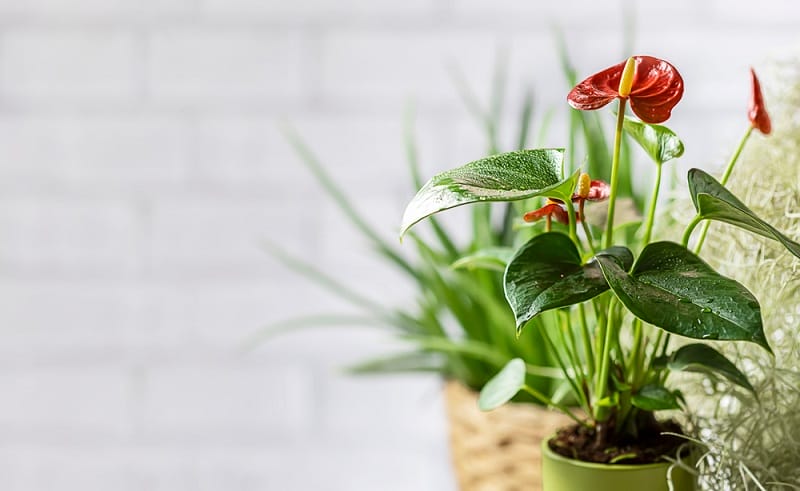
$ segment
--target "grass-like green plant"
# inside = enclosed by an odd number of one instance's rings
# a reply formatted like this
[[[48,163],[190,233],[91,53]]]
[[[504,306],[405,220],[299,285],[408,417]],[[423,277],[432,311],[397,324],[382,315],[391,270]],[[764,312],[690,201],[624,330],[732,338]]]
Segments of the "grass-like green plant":
[[[323,164],[296,132],[287,127],[285,133],[300,159],[350,223],[372,247],[378,261],[403,273],[414,286],[417,293],[413,307],[388,305],[374,301],[352,285],[328,274],[318,264],[290,255],[275,243],[268,246],[271,253],[295,271],[357,308],[357,315],[317,315],[293,318],[268,327],[267,334],[302,327],[316,327],[328,325],[363,325],[382,326],[402,340],[405,351],[361,362],[351,367],[350,372],[363,374],[433,371],[478,391],[510,359],[519,358],[526,360],[527,383],[556,400],[562,399],[566,393],[562,377],[539,329],[531,329],[518,339],[514,332],[514,317],[505,300],[502,277],[507,252],[536,234],[534,227],[520,226],[515,205],[481,205],[472,210],[470,240],[460,244],[448,230],[447,224],[431,219],[427,230],[408,235],[415,252],[410,255],[396,243],[386,241],[380,231],[368,223],[349,194],[339,186]],[[485,132],[488,153],[498,153],[506,84],[504,58],[498,57],[490,102],[485,108],[458,72],[453,70],[453,78],[465,105]],[[594,114],[572,118],[569,131],[571,140],[594,155],[598,161],[609,160],[604,140],[595,138],[602,126]],[[404,137],[411,187],[423,185],[410,110]],[[533,97],[529,91],[517,115],[516,145],[520,150],[528,145],[533,119]],[[539,130],[540,139],[546,132],[549,118],[546,114]],[[568,77],[573,73],[564,53],[564,67]],[[551,320],[543,318],[536,321],[544,327]],[[520,400],[541,402],[522,394]]]
[[[764,333],[759,301],[744,285],[719,273],[698,257],[711,220],[721,221],[775,241],[792,254],[800,258],[800,245],[760,218],[724,186],[742,150],[754,130],[767,134],[771,129],[754,73],[749,126],[720,181],[698,168],[688,171],[689,192],[697,214],[685,230],[681,243],[651,240],[661,186],[662,166],[683,154],[683,145],[672,130],[662,125],[683,95],[683,81],[677,69],[662,59],[637,55],[577,83],[567,98],[572,106],[580,111],[596,110],[616,100],[618,104],[610,163],[606,167],[610,184],[591,180],[587,173],[568,171],[567,159],[577,159],[562,148],[540,148],[493,155],[436,175],[424,184],[404,212],[401,236],[420,222],[444,210],[468,204],[484,206],[486,202],[516,202],[539,197],[548,199],[541,207],[524,215],[532,220],[546,218],[546,228],[513,251],[507,251],[504,279],[505,294],[514,313],[518,332],[539,331],[563,373],[573,397],[584,413],[584,418],[526,383],[523,363],[514,359],[482,389],[481,406],[489,410],[523,391],[546,404],[563,410],[577,422],[574,432],[587,443],[580,449],[571,446],[569,434],[551,444],[562,454],[600,462],[649,462],[648,450],[631,444],[663,431],[666,426],[655,419],[656,411],[686,408],[682,393],[667,382],[672,372],[703,371],[728,380],[741,390],[754,391],[746,376],[726,356],[704,342],[671,347],[671,335],[704,340],[749,341],[768,353],[772,352]],[[623,192],[621,151],[626,133],[653,159],[656,171],[646,217],[637,234],[624,234],[615,228],[616,205]],[[587,201],[609,201],[604,225],[592,228],[584,208]],[[691,251],[689,247],[694,229],[705,221]],[[567,228],[554,229],[555,221],[562,221]],[[639,119],[626,116],[627,106]],[[546,318],[546,327],[536,324]]]
[[[286,126],[285,133],[301,161],[316,179],[331,200],[372,248],[378,261],[402,273],[414,286],[416,293],[413,306],[389,305],[374,301],[353,285],[327,274],[319,265],[287,253],[276,244],[268,244],[269,251],[291,269],[344,300],[358,311],[355,315],[316,315],[295,317],[270,326],[256,335],[253,342],[278,332],[308,327],[365,325],[381,327],[400,338],[405,349],[398,353],[381,356],[353,365],[349,371],[358,374],[379,374],[409,372],[434,372],[479,391],[500,368],[513,359],[524,359],[526,384],[558,404],[571,404],[566,384],[544,332],[560,331],[561,321],[556,315],[544,315],[531,322],[537,326],[517,336],[513,311],[507,305],[503,284],[503,269],[511,251],[542,231],[541,224],[531,225],[519,219],[522,210],[535,205],[536,199],[504,204],[488,203],[475,207],[471,217],[471,234],[465,243],[458,242],[449,231],[447,222],[431,219],[425,224],[428,229],[407,235],[414,248],[412,255],[398,243],[385,241],[382,233],[362,216],[355,201],[336,181],[310,147],[294,130]],[[500,152],[501,123],[505,120],[506,76],[505,56],[500,55],[495,67],[489,104],[483,104],[456,68],[450,73],[464,105],[484,132],[488,154]],[[611,159],[611,151],[604,136],[606,126],[598,114],[570,111],[568,129],[569,147],[586,156],[600,177],[606,178]],[[533,128],[534,102],[530,89],[524,96],[516,118],[516,149],[527,148],[531,134],[538,133],[537,140],[546,139],[553,111],[545,111],[537,129]],[[410,180],[410,192],[423,184],[413,125],[413,114],[410,110],[406,117],[404,140]],[[621,160],[621,196],[633,199],[631,162],[627,152]],[[563,73],[568,86],[575,84],[576,72],[570,61],[563,38],[557,38]],[[520,393],[516,399],[540,404],[542,400]]]

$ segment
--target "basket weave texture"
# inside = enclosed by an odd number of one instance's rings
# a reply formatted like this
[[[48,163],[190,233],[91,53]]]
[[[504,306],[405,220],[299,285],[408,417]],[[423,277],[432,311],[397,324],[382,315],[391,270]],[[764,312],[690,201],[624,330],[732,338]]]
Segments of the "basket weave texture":
[[[490,412],[481,412],[477,406],[477,393],[454,381],[448,381],[445,387],[446,405],[450,428],[450,449],[455,473],[460,491],[541,491],[541,441],[554,433],[556,429],[569,424],[571,420],[562,414],[547,410],[532,404],[508,404]]]

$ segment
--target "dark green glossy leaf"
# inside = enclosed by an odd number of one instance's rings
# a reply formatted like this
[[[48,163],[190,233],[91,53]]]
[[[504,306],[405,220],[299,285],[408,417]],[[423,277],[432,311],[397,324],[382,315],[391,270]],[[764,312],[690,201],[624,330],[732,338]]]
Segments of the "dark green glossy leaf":
[[[655,163],[660,164],[679,157],[684,153],[684,146],[682,142],[673,131],[663,125],[648,124],[632,118],[625,116],[624,125],[624,129],[645,151]]]
[[[560,176],[564,153],[563,149],[534,149],[493,155],[444,172],[435,176],[422,187],[406,208],[401,225],[401,236],[405,234],[409,228],[421,220],[438,212],[470,203],[496,201],[511,201],[543,195],[559,198],[563,200],[571,198],[577,179],[577,174],[563,180]]]
[[[791,240],[776,229],[761,219],[729,191],[710,175],[699,169],[691,169],[688,175],[689,189],[696,209],[701,218],[721,221],[777,241],[784,245],[793,255],[800,258],[800,244]]]
[[[662,386],[653,384],[649,384],[640,388],[638,392],[631,397],[631,404],[643,410],[650,411],[676,409],[680,409],[678,398],[674,393]]]
[[[590,299],[604,292],[609,288],[597,263],[593,260],[584,265],[579,252],[570,238],[562,233],[548,232],[534,237],[521,247],[509,262],[504,277],[505,291],[506,297],[515,315],[518,331],[532,318],[544,311],[576,304]],[[632,253],[624,247],[614,247],[603,252],[609,257],[613,257],[622,265],[625,270],[629,269],[633,261]]]
[[[771,351],[764,335],[760,307],[756,299],[744,286],[733,280],[720,275],[698,257],[681,245],[670,242],[657,242],[648,245],[642,252],[629,275],[613,260],[598,254],[597,260],[609,285],[621,302],[636,316],[642,320],[676,334],[697,339],[742,340],[754,342]]]
[[[497,408],[510,401],[525,385],[526,369],[525,363],[521,358],[516,358],[509,361],[501,371],[490,380],[486,384],[481,391],[478,402],[479,408],[483,411],[488,411]]]
[[[490,247],[478,251],[473,254],[460,258],[452,264],[452,268],[456,269],[460,268],[473,269],[487,269],[497,271],[504,271],[508,262],[514,254],[514,250],[509,247]]]
[[[706,373],[710,372],[720,375],[724,377],[733,383],[745,388],[754,393],[755,391],[745,375],[726,357],[710,346],[703,344],[691,344],[683,346],[674,353],[672,355],[667,363],[668,368],[678,371],[697,372]]]

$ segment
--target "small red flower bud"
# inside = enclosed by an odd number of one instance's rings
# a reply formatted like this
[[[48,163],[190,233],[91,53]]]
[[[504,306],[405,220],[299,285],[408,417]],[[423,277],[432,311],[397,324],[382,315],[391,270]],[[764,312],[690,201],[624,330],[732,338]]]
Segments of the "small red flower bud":
[[[550,217],[554,218],[559,222],[565,224],[569,224],[569,217],[568,213],[561,204],[547,199],[547,203],[541,208],[525,213],[523,217],[524,221],[529,222],[534,222],[546,217]]]
[[[752,88],[751,97],[748,110],[748,117],[753,127],[759,130],[762,134],[767,135],[771,132],[771,121],[766,109],[759,81],[753,69],[750,68]]]

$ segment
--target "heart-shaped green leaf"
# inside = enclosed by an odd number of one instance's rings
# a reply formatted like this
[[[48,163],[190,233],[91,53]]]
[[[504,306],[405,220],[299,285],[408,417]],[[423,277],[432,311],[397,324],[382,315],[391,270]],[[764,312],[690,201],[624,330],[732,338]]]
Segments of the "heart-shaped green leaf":
[[[671,370],[680,371],[708,373],[715,373],[724,377],[730,381],[754,393],[756,392],[745,375],[727,358],[722,354],[710,346],[703,344],[690,344],[681,347],[669,357],[667,365]]]
[[[648,245],[642,252],[629,275],[614,259],[598,254],[597,260],[608,283],[621,302],[636,316],[642,320],[670,332],[697,339],[742,340],[754,342],[771,352],[763,331],[760,307],[755,297],[741,284],[717,273],[697,256],[681,245],[670,242],[657,242]]]
[[[648,124],[638,120],[625,116],[623,128],[645,151],[658,165],[681,156],[684,151],[684,146],[682,142],[673,131],[665,126],[653,124]]]
[[[501,406],[511,400],[525,385],[526,368],[525,363],[521,358],[514,358],[507,363],[504,368],[485,384],[479,395],[478,404],[479,408],[483,411],[489,411]]]
[[[722,221],[777,241],[784,245],[794,256],[800,258],[800,244],[791,240],[776,229],[761,219],[713,177],[699,169],[691,169],[688,175],[689,189],[696,209],[701,218]]]
[[[504,271],[508,262],[514,254],[514,250],[509,247],[490,247],[478,251],[473,254],[463,257],[455,261],[451,266],[454,269],[464,268],[469,269],[485,269],[497,271]]]
[[[631,397],[631,404],[639,408],[648,411],[675,409],[680,409],[678,398],[674,393],[662,386],[653,384],[649,384],[640,388],[638,392]]]
[[[509,262],[504,275],[504,282],[506,298],[514,313],[518,331],[532,318],[544,311],[575,304],[588,300],[606,291],[609,287],[596,261],[591,261],[584,265],[579,252],[571,239],[566,235],[556,232],[549,232],[534,237],[521,247]],[[613,257],[625,270],[629,269],[633,261],[632,253],[625,247],[614,247],[602,252],[608,257]]]
[[[578,173],[563,180],[560,178],[564,149],[534,149],[493,155],[441,173],[429,180],[418,192],[406,208],[401,225],[401,237],[417,222],[438,212],[470,203],[493,201],[511,201],[544,195],[565,200],[570,199],[577,181]]]

